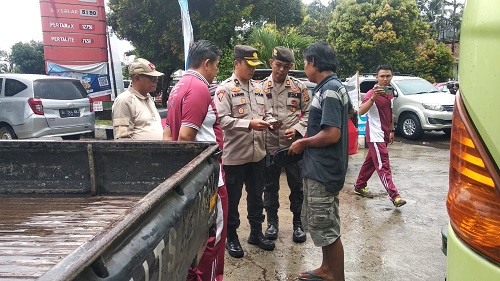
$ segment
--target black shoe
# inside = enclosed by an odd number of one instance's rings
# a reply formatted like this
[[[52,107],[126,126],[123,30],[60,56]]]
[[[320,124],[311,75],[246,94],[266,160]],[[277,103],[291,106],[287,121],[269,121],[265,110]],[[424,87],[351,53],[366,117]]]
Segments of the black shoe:
[[[229,238],[227,239],[226,248],[227,250],[230,256],[231,256],[234,258],[241,258],[244,256],[244,252],[238,239],[239,238]]]
[[[278,236],[278,228],[277,224],[271,223],[270,224],[269,222],[268,227],[265,233],[265,238],[269,239],[270,240],[276,240]]]
[[[270,251],[274,250],[275,246],[275,244],[271,241],[265,238],[263,234],[262,233],[258,233],[256,234],[250,234],[250,235],[247,242],[252,245],[256,245],[260,247],[261,249],[265,250]]]
[[[293,237],[293,241],[297,243],[302,243],[306,241],[306,234],[303,229],[302,226],[296,226],[295,228],[294,226]]]

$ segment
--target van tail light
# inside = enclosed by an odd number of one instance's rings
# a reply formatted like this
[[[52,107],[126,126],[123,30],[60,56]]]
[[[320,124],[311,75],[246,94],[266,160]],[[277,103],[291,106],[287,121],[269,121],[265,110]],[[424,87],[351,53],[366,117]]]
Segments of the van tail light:
[[[44,115],[44,111],[43,106],[41,99],[35,98],[29,98],[28,101],[28,103],[33,112],[38,115]]]
[[[450,145],[449,193],[447,199],[447,208],[452,227],[458,236],[466,243],[476,251],[500,264],[500,178],[498,170],[485,149],[469,117],[461,98],[461,93],[457,93],[453,118],[453,122]]]
[[[94,111],[93,104],[93,100],[90,96],[88,99],[89,99],[90,105],[90,112],[93,112]]]

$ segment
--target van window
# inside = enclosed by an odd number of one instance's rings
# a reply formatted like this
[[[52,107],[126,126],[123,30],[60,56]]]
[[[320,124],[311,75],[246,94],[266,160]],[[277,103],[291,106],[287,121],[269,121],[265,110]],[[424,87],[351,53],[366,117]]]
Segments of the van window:
[[[38,98],[45,99],[68,100],[73,100],[82,98],[87,97],[87,93],[85,89],[79,81],[57,80],[38,80],[34,82],[34,96]]]
[[[13,96],[26,89],[27,87],[27,85],[17,80],[7,78],[6,80],[5,87],[5,97],[9,97]]]

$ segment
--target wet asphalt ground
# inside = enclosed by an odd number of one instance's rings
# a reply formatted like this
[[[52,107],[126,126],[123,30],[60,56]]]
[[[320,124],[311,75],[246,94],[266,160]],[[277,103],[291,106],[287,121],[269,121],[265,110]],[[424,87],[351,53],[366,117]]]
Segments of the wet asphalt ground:
[[[440,281],[445,280],[446,268],[446,258],[441,249],[441,228],[447,224],[446,197],[448,189],[449,137],[440,132],[426,133],[419,141],[409,141],[396,136],[394,144],[388,147],[394,182],[403,198],[409,203],[397,209],[393,206],[375,173],[367,184],[376,197],[372,199],[364,198],[354,195],[352,187],[368,149],[360,148],[357,154],[350,156],[345,186],[340,195],[341,232],[345,255],[345,276],[347,281],[380,281],[384,280],[401,281],[405,280]],[[226,252],[224,281],[297,280],[298,273],[319,267],[322,258],[321,249],[315,246],[310,238],[303,244],[297,244],[292,241],[292,220],[288,200],[289,190],[283,173],[281,180],[279,215],[280,219],[279,234],[274,251],[268,252],[247,243],[249,227],[246,217],[246,207],[245,192],[240,204],[241,225],[238,232],[245,255],[242,259],[231,258]]]

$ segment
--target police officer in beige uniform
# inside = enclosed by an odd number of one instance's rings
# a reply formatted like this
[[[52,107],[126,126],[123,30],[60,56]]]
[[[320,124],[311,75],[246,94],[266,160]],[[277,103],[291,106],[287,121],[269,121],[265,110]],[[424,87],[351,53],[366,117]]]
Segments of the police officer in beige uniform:
[[[255,48],[244,45],[235,45],[234,50],[234,72],[230,78],[222,82],[217,89],[214,98],[218,113],[220,125],[224,133],[224,148],[222,159],[225,176],[229,204],[228,213],[227,241],[226,248],[231,256],[237,258],[243,257],[244,253],[239,241],[237,232],[240,222],[238,208],[239,202],[242,195],[242,188],[244,183],[247,194],[247,215],[251,228],[251,232],[248,240],[249,244],[257,245],[264,250],[272,250],[276,247],[273,242],[265,238],[262,232],[262,224],[264,220],[262,195],[264,186],[265,166],[265,148],[263,131],[270,128],[275,129],[279,128],[268,104],[260,84],[252,80],[255,67],[263,63],[258,59],[258,53]]]
[[[262,81],[264,92],[273,111],[273,117],[282,122],[281,129],[273,131],[269,130],[265,133],[267,149],[273,156],[278,149],[290,146],[293,141],[304,136],[306,131],[309,113],[310,99],[307,88],[301,81],[288,75],[289,70],[293,68],[295,61],[293,51],[285,47],[279,46],[273,49],[272,57],[269,61],[272,71],[271,75]],[[268,226],[264,237],[273,240],[278,238],[278,216],[281,167],[271,164],[266,167],[266,179],[264,193],[264,205],[266,209]],[[289,197],[290,203],[290,210],[293,214],[293,241],[299,243],[306,242],[306,235],[301,224],[301,211],[303,198],[302,183],[302,172],[298,162],[284,166],[288,184],[291,192]]]

